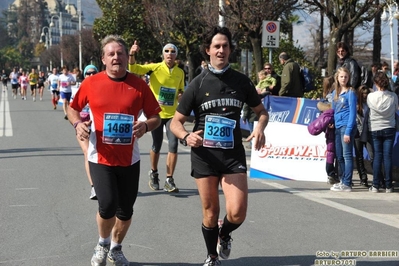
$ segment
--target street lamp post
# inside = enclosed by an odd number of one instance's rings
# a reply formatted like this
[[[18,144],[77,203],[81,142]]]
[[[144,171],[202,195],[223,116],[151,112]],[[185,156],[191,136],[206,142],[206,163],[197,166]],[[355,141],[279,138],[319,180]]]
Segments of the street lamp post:
[[[56,17],[59,19],[59,23],[60,39],[59,43],[60,49],[60,56],[61,68],[63,65],[63,56],[61,44],[63,32],[62,21],[62,12],[60,12],[60,15],[53,15],[50,20],[50,28],[55,26],[53,20],[54,17]],[[51,47],[51,44],[50,45]]]
[[[80,70],[84,69],[82,67],[82,13],[81,4],[81,0],[78,0],[77,2],[78,8],[79,26],[79,68]]]
[[[47,29],[47,30],[50,35],[50,29],[46,26],[45,25],[42,29],[41,35],[40,42],[44,42],[42,41],[42,37],[45,37],[45,46],[47,51],[49,47],[49,40],[47,36],[47,32],[46,34],[44,30]]]
[[[42,28],[42,32],[41,34],[42,38],[43,36],[45,37],[46,49],[47,50],[52,46],[52,42],[51,29],[49,27],[45,26]],[[50,58],[50,69],[52,69],[52,61]],[[48,32],[48,38],[47,35],[44,31],[46,28]],[[41,39],[40,41],[42,41]]]
[[[394,47],[393,34],[393,19],[394,19],[398,20],[399,18],[398,5],[394,2],[387,2],[385,8],[384,6],[383,12],[381,16],[381,20],[384,21],[389,21],[390,31],[390,37],[391,57],[391,75],[393,75],[394,71],[394,50],[393,45]]]

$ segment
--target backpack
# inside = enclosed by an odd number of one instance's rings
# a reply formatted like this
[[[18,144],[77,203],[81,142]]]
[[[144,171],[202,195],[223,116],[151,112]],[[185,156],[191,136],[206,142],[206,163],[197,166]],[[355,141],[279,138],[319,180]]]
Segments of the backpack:
[[[314,79],[313,75],[307,67],[301,67],[300,70],[300,74],[302,89],[303,92],[309,92],[316,89],[315,85],[314,84]]]

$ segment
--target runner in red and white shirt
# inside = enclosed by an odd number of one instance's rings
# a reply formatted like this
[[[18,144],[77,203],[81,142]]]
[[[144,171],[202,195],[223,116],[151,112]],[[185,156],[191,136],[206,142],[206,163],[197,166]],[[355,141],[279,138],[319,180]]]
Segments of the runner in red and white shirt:
[[[120,36],[110,35],[102,39],[102,61],[105,66],[106,70],[84,80],[68,110],[68,119],[75,127],[77,136],[82,140],[89,138],[88,158],[90,171],[99,204],[99,209],[97,215],[97,221],[99,236],[99,241],[94,250],[94,254],[91,261],[92,265],[105,265],[107,259],[117,265],[129,265],[128,261],[122,253],[122,242],[130,226],[134,203],[137,197],[140,172],[140,153],[137,140],[147,132],[156,128],[161,124],[159,114],[161,110],[157,101],[147,84],[141,79],[132,74],[127,72],[128,52],[125,41]],[[90,107],[90,120],[86,122],[81,121],[80,112],[88,103]],[[142,112],[147,117],[147,121],[137,121]]]

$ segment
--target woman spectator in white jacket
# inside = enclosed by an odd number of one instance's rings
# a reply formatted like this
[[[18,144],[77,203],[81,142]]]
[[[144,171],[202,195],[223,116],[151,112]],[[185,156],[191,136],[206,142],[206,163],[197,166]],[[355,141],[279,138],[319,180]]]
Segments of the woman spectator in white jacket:
[[[386,192],[389,193],[393,192],[392,179],[392,154],[394,141],[396,134],[396,127],[395,114],[398,109],[398,99],[396,94],[389,90],[390,82],[386,74],[382,72],[377,72],[373,79],[375,85],[377,89],[375,92],[369,94],[367,98],[367,103],[370,109],[370,113],[368,125],[371,136],[371,140],[374,152],[373,171],[373,184],[370,188],[370,192],[379,192],[381,170],[382,164],[384,168]]]

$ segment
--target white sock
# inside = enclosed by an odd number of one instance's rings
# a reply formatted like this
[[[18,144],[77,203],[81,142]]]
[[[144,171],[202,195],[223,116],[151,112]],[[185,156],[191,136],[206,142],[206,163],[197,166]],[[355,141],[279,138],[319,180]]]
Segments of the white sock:
[[[110,236],[106,238],[102,238],[100,235],[99,239],[99,243],[107,245],[110,244],[111,240],[111,237]]]
[[[111,250],[115,247],[120,246],[122,245],[113,241],[111,241],[110,250]]]

